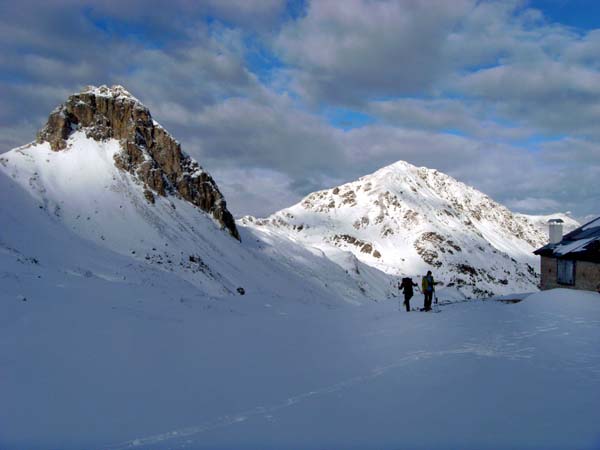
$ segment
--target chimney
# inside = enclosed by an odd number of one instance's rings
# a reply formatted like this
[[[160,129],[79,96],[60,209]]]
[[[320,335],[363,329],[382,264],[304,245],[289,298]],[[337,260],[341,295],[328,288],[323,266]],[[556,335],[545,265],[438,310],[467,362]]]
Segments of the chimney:
[[[563,225],[564,221],[561,219],[551,219],[548,221],[549,229],[549,244],[557,244],[562,241],[563,233]]]

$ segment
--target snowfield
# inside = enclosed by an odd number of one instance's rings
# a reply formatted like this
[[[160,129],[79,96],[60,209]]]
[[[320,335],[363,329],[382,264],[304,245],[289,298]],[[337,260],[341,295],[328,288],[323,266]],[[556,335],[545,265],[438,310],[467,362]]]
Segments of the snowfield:
[[[0,448],[6,449],[249,448],[361,448],[487,448],[600,449],[600,294],[562,290],[533,294],[515,305],[488,300],[442,305],[441,313],[399,312],[396,299],[357,306],[316,298],[305,299],[310,303],[251,295],[216,299],[196,294],[198,290],[161,274],[145,272],[142,282],[111,278],[101,260],[91,274],[29,264],[18,276],[6,269],[6,253],[0,256],[3,288],[0,295],[0,396],[4,407],[0,409]],[[417,295],[412,304],[422,303]]]

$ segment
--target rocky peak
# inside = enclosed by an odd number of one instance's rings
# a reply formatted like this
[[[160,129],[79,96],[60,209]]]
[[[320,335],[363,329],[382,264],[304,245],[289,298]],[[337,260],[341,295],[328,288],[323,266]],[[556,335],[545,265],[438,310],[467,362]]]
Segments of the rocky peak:
[[[156,196],[176,195],[190,202],[211,215],[236,239],[240,239],[233,217],[227,208],[225,200],[211,176],[200,167],[198,163],[183,152],[179,143],[163,128],[153,120],[148,108],[121,86],[88,86],[81,92],[70,96],[67,101],[55,109],[50,115],[46,124],[37,135],[37,142],[48,142],[53,151],[60,151],[66,149],[68,137],[75,131],[83,131],[88,138],[100,141],[111,139],[120,140],[122,152],[115,156],[115,165],[120,169],[128,172],[144,184],[146,199],[153,204]]]

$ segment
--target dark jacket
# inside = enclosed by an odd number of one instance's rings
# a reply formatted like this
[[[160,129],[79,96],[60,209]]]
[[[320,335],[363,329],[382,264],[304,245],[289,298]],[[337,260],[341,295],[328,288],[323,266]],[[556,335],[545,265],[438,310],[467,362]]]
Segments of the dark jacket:
[[[399,287],[403,292],[406,297],[412,297],[414,293],[413,290],[413,286],[417,286],[417,284],[413,282],[411,278],[407,277],[402,279],[402,282]]]

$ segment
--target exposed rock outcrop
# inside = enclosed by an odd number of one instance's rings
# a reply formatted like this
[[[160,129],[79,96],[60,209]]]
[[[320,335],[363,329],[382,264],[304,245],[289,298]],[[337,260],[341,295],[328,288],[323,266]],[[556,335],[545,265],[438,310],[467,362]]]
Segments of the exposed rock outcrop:
[[[37,142],[48,142],[54,151],[60,151],[66,148],[68,138],[74,131],[81,130],[90,138],[97,140],[117,139],[121,142],[122,152],[115,156],[115,166],[130,173],[144,184],[144,195],[149,202],[154,203],[154,195],[164,196],[176,195],[190,202],[209,214],[236,239],[240,239],[233,217],[227,208],[225,200],[212,177],[200,167],[198,163],[183,152],[179,143],[167,131],[154,121],[147,107],[120,86],[102,87],[89,86],[79,93],[70,96],[67,101],[52,112],[46,124],[37,135]]]

